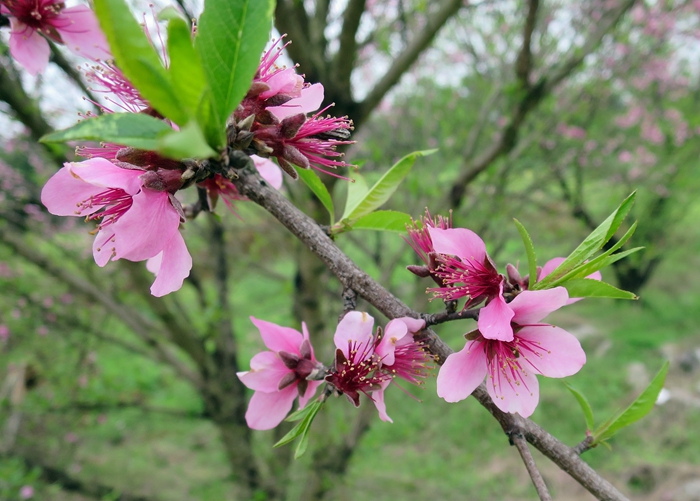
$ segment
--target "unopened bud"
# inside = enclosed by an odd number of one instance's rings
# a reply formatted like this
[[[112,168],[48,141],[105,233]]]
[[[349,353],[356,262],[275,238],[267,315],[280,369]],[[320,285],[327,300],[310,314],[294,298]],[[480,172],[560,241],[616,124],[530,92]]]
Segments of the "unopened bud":
[[[295,180],[299,177],[297,172],[293,165],[292,165],[283,158],[279,157],[277,158],[279,166],[289,175]]]
[[[304,113],[300,113],[288,117],[282,120],[280,128],[280,131],[284,138],[290,139],[294,138],[300,129],[307,119],[306,115]]]
[[[256,97],[264,92],[269,91],[271,87],[267,83],[259,81],[254,81],[251,86],[247,94],[248,97]]]
[[[293,164],[305,169],[310,169],[310,164],[308,158],[301,153],[296,147],[286,144],[285,143],[283,151],[283,158]]]
[[[255,115],[252,114],[250,115],[244,119],[238,122],[237,125],[238,130],[250,131],[255,120]]]
[[[521,275],[515,266],[509,263],[506,266],[506,270],[508,278],[509,283],[512,285],[520,285],[522,281]]]

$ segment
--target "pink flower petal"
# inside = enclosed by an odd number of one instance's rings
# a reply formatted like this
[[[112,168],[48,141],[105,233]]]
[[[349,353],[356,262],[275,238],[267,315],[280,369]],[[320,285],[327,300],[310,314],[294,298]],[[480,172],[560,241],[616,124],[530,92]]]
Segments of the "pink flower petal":
[[[258,171],[265,181],[273,187],[278,190],[282,187],[283,181],[283,177],[282,170],[275,163],[268,159],[261,158],[256,155],[252,155],[254,163]]]
[[[116,252],[112,238],[114,235],[113,229],[109,226],[108,227],[98,232],[93,243],[93,256],[95,261],[98,266],[103,267],[109,262]]]
[[[386,410],[386,406],[385,402],[384,395],[385,390],[391,382],[391,380],[381,382],[381,389],[375,391],[370,394],[374,404],[378,412],[379,416],[382,421],[387,422],[393,423],[393,421],[388,415]]]
[[[166,245],[175,245],[173,256],[175,260],[174,265],[179,264],[184,266],[184,257],[178,248],[179,242],[169,242],[178,231],[180,216],[172,205],[166,192],[160,192],[145,188],[133,197],[133,203],[131,207],[112,227],[116,234],[116,259],[124,258],[133,261],[141,261],[155,256],[165,249]],[[190,274],[188,269],[184,276]],[[184,273],[184,267],[180,270]]]
[[[160,297],[181,288],[185,278],[189,276],[192,265],[192,259],[184,240],[180,232],[176,230],[162,251],[161,265],[156,273],[156,279],[150,289],[153,296]]]
[[[102,208],[100,206],[95,206],[81,211],[77,204],[88,199],[106,190],[102,187],[95,186],[78,178],[71,173],[71,164],[67,163],[49,179],[42,189],[41,196],[41,200],[51,214],[62,216],[86,216]]]
[[[428,227],[428,229],[435,251],[442,254],[448,254],[457,256],[463,259],[474,260],[482,264],[486,258],[486,250],[484,242],[477,234],[470,230],[463,228],[457,228],[443,229],[432,227]]]
[[[408,329],[406,324],[399,319],[394,319],[388,323],[384,331],[384,335],[375,350],[375,352],[381,359],[383,364],[389,366],[393,365],[395,361],[395,349],[398,342],[408,334]]]
[[[469,341],[461,351],[451,354],[439,370],[437,381],[437,394],[448,402],[457,402],[465,399],[482,383],[487,373],[487,362],[482,343],[478,341]]]
[[[275,352],[270,351],[267,351],[256,354],[250,361],[251,370],[237,373],[237,375],[246,387],[256,391],[261,391],[267,393],[278,392],[280,382],[290,371]]]
[[[409,334],[415,334],[426,328],[425,327],[425,321],[421,319],[418,319],[410,317],[401,317],[396,319],[399,320],[406,324]]]
[[[495,369],[495,373],[491,373],[487,379],[486,385],[489,393],[494,402],[502,411],[512,413],[518,413],[524,417],[529,417],[534,411],[538,403],[539,397],[539,386],[537,378],[534,371],[519,372],[520,380],[514,380],[508,377],[498,368],[491,368]]]
[[[505,301],[500,293],[490,303],[480,310],[478,321],[478,328],[484,338],[489,339],[508,342],[513,340],[513,330],[511,324],[514,315],[513,311]],[[499,289],[502,291],[502,284]]]
[[[45,69],[49,62],[50,50],[48,42],[34,29],[16,19],[11,17],[10,52],[15,59],[32,75],[35,76]]]
[[[274,352],[285,351],[296,355],[300,355],[300,347],[303,341],[302,334],[296,330],[288,327],[284,327],[273,323],[261,320],[251,316],[250,318],[252,322],[258,329],[265,345],[269,349]]]
[[[562,263],[565,261],[565,257],[558,257],[550,260],[543,266],[538,276],[538,282],[544,278],[549,275],[553,271]]]
[[[253,429],[260,430],[272,429],[281,423],[289,412],[297,395],[297,390],[296,385],[292,385],[281,391],[271,393],[267,393],[256,391],[251,399],[245,416],[248,426]]]
[[[94,12],[88,6],[76,6],[63,9],[53,22],[63,41],[70,50],[81,56],[94,60],[107,60],[112,59],[107,40],[101,30]]]
[[[100,187],[107,188],[119,188],[131,195],[135,195],[141,189],[142,183],[140,177],[145,171],[134,169],[134,170],[122,168],[103,158],[95,157],[81,162],[69,163],[70,167],[71,173],[87,183]]]
[[[155,275],[158,273],[162,264],[163,252],[161,252],[154,257],[147,259],[146,266],[147,270]]]
[[[300,113],[310,113],[320,108],[324,98],[324,89],[322,84],[318,83],[302,89],[300,97],[291,100],[280,106],[266,108],[273,113],[280,121],[287,117]]]
[[[303,409],[307,404],[314,396],[318,388],[324,381],[309,381],[307,389],[305,394],[303,397],[299,397],[299,409]]]
[[[557,288],[535,291],[525,291],[519,294],[509,305],[511,309],[515,312],[512,322],[521,325],[533,324],[537,323],[551,313],[565,305],[568,299],[568,291],[563,287],[555,287]]]
[[[525,349],[521,350],[521,354],[531,365],[533,370],[547,377],[558,378],[569,376],[578,372],[586,362],[586,355],[576,337],[561,328],[549,325],[525,327],[518,332],[517,337],[521,339],[537,345],[540,349],[535,349],[534,352]]]
[[[267,99],[280,93],[298,96],[303,84],[303,77],[296,74],[296,68],[287,68],[276,73],[264,81],[270,88],[270,89],[260,94],[260,99]]]
[[[337,326],[334,336],[334,341],[336,348],[340,349],[348,359],[350,358],[349,347],[350,342],[358,346],[365,346],[373,341],[373,328],[374,318],[365,312],[352,311],[347,313]]]

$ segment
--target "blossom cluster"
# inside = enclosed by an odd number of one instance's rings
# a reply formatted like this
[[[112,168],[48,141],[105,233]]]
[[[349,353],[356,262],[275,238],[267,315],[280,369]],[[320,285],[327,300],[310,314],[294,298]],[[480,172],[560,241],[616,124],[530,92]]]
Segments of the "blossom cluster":
[[[77,147],[76,153],[87,160],[67,163],[44,185],[41,198],[50,213],[61,216],[79,216],[96,223],[93,256],[99,267],[114,260],[148,261],[147,268],[157,275],[150,292],[158,297],[179,289],[190,272],[192,260],[180,230],[188,213],[176,197],[177,192],[196,184],[206,192],[209,209],[213,210],[220,197],[232,211],[234,201],[246,200],[231,181],[218,172],[208,172],[194,180],[186,175],[190,164],[166,158],[153,151],[144,151],[118,144],[103,143],[98,147],[87,145]],[[281,170],[267,157],[275,157],[286,172],[296,177],[292,164],[303,168],[343,166],[335,146],[346,143],[352,126],[347,119],[320,116],[327,108],[307,119],[306,113],[318,110],[323,100],[322,84],[309,85],[293,68],[280,68],[276,64],[282,50],[277,41],[263,56],[249,93],[229,120],[229,146],[243,150],[250,155],[261,176],[274,188],[281,189],[283,182]],[[129,81],[113,61],[105,38],[92,11],[86,6],[67,8],[57,0],[0,0],[0,12],[8,17],[11,23],[10,48],[12,56],[31,73],[36,74],[46,67],[49,57],[49,40],[60,43],[93,61],[85,70],[86,78],[94,86],[92,90],[105,96],[102,103],[92,102],[105,113],[143,113],[163,120],[176,130],[176,125],[161,116]]]
[[[382,420],[391,422],[384,400],[384,392],[398,377],[419,386],[430,370],[429,359],[413,336],[425,327],[424,321],[406,317],[395,319],[389,322],[383,332],[380,328],[373,334],[374,318],[365,312],[350,311],[339,322],[334,335],[335,359],[331,367],[326,367],[315,358],[306,325],[302,324],[302,333],[290,328],[252,318],[268,350],[255,355],[250,362],[250,370],[237,374],[243,383],[254,392],[246,414],[246,421],[251,428],[261,430],[275,428],[291,410],[295,398],[299,396],[299,409],[303,408],[314,395],[319,385],[325,382],[332,393],[343,394],[356,406],[360,406],[360,394],[364,394],[374,403]]]
[[[324,99],[324,89],[321,83],[309,84],[292,68],[276,65],[286,45],[278,47],[282,39],[280,37],[264,55],[248,93],[232,115],[228,128],[229,141],[233,143],[239,142],[261,157],[275,157],[284,171],[294,178],[298,177],[293,165],[306,169],[312,167],[322,172],[340,177],[327,170],[347,166],[345,162],[336,159],[343,155],[336,150],[337,146],[352,143],[349,139],[353,124],[345,117],[322,116],[332,104],[318,111]],[[306,116],[316,111],[310,118]]]
[[[539,385],[536,375],[558,378],[574,375],[585,364],[586,356],[576,337],[560,328],[541,322],[547,315],[578,299],[569,297],[567,290],[563,287],[541,290],[528,290],[529,277],[522,278],[514,265],[508,265],[506,276],[499,273],[495,264],[487,252],[485,244],[477,234],[467,228],[453,228],[445,218],[433,219],[428,212],[421,223],[408,228],[409,242],[427,266],[410,269],[421,276],[431,276],[441,286],[429,289],[435,297],[449,301],[465,300],[464,309],[484,304],[478,312],[477,328],[465,335],[467,343],[461,350],[449,356],[440,369],[437,381],[438,395],[450,403],[466,399],[486,378],[486,388],[499,409],[528,417],[533,413],[539,400]],[[564,259],[554,258],[538,271],[538,281],[550,274]],[[600,273],[596,272],[588,278],[600,279]]]

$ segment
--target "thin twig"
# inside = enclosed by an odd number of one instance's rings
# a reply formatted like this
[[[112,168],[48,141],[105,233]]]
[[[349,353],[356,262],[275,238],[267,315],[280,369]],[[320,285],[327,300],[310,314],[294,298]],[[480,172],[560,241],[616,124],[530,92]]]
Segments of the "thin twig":
[[[542,476],[533,458],[526,441],[522,435],[518,432],[511,434],[510,439],[512,443],[518,450],[535,487],[536,490],[541,501],[552,501],[552,498],[549,492]]]
[[[426,326],[438,325],[450,321],[465,319],[469,319],[478,320],[479,314],[481,308],[473,308],[475,309],[470,309],[453,312],[447,311],[435,314],[421,313],[420,316],[426,322]]]

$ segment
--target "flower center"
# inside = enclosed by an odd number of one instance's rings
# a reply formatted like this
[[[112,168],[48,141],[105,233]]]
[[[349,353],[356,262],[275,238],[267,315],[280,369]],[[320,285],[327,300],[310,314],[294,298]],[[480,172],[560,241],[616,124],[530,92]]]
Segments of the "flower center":
[[[46,28],[51,26],[51,21],[58,16],[59,12],[64,8],[64,3],[57,3],[52,0],[9,0],[4,3],[12,16],[22,23],[34,29],[44,32]]]
[[[93,209],[95,207],[102,207],[103,209],[86,216],[86,221],[102,219],[98,226],[98,230],[102,229],[116,222],[123,214],[129,210],[133,202],[133,198],[123,190],[118,188],[110,188],[103,192],[97,194],[77,204],[78,209],[75,215],[81,215],[84,211]]]

